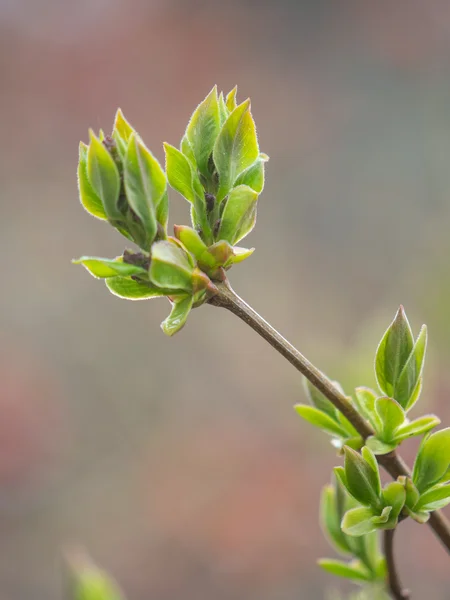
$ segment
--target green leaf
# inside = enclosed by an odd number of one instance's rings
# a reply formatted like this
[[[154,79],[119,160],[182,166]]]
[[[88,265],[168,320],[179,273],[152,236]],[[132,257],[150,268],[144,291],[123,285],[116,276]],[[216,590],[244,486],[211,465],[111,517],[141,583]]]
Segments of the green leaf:
[[[400,402],[396,395],[396,389],[400,375],[412,351],[414,345],[414,341],[411,329],[403,308],[401,305],[396,316],[384,335],[377,350],[376,357],[376,375],[378,384],[380,388],[385,395],[396,399]]]
[[[405,511],[409,517],[410,517],[418,523],[423,524],[427,523],[430,517],[430,513],[429,512],[417,511],[409,510],[411,509],[405,507]]]
[[[414,509],[416,511],[433,511],[441,509],[450,504],[450,485],[446,484],[438,484],[421,495],[419,500]]]
[[[164,232],[164,237],[167,233],[168,215],[169,209],[169,205],[167,188],[156,207],[156,220],[161,226]],[[159,233],[160,238],[162,237],[160,230]]]
[[[349,564],[339,560],[329,559],[321,559],[317,562],[324,570],[333,575],[356,581],[371,581],[371,576],[360,561],[353,561]]]
[[[187,158],[194,170],[197,170],[197,165],[193,149],[186,135],[184,135],[181,141],[180,145],[180,149],[184,156]]]
[[[105,278],[105,283],[110,292],[114,295],[120,298],[130,300],[142,300],[165,296],[173,293],[172,290],[165,290],[157,287],[150,282],[139,282],[127,277],[118,277]]]
[[[172,188],[178,192],[187,200],[193,204],[195,201],[195,194],[193,186],[193,175],[191,166],[187,158],[179,150],[167,143],[164,143],[164,147],[166,155],[166,170],[168,181]]]
[[[310,404],[319,410],[325,413],[335,421],[337,422],[337,410],[333,404],[314,386],[303,376],[303,387],[306,395]],[[340,393],[342,390],[338,382],[334,382],[330,381],[336,388]]]
[[[386,454],[394,450],[397,446],[396,442],[391,443],[387,443],[380,440],[375,436],[369,436],[366,440],[366,444],[369,449],[376,455],[381,455]]]
[[[226,105],[230,113],[234,111],[237,106],[236,99],[237,90],[237,86],[236,86],[227,94],[226,99]]]
[[[180,331],[185,324],[193,304],[193,296],[183,296],[185,297],[180,297],[175,300],[172,305],[172,309],[170,315],[161,323],[161,327],[166,335],[171,336]]]
[[[222,91],[219,95],[218,104],[219,102],[219,109],[220,125],[221,127],[228,117],[230,113],[226,105],[223,93]]]
[[[77,173],[78,179],[78,185],[80,202],[87,212],[96,217],[103,220],[107,220],[107,217],[100,198],[95,192],[89,181],[87,171],[87,157],[88,147],[82,142],[80,142],[79,149],[79,160]]]
[[[170,241],[161,241],[155,243],[152,248],[152,255],[150,267],[150,279],[156,286],[167,289],[189,292],[193,292],[193,284],[192,280],[193,274],[193,267],[186,252],[174,243]]]
[[[340,526],[342,517],[339,512],[338,503],[336,495],[336,489],[331,485],[326,485],[322,491],[320,509],[320,517],[322,529],[329,539],[329,540],[339,552],[346,553],[352,553],[347,542],[346,537],[343,533]]]
[[[125,118],[120,108],[119,107],[116,114],[113,131],[117,131],[123,141],[128,144],[130,137],[135,133],[134,129]]]
[[[199,105],[192,115],[186,130],[186,136],[191,145],[198,169],[205,177],[210,178],[209,167],[209,159],[212,153],[214,145],[220,129],[220,118],[217,91],[217,86],[214,87],[205,99]]]
[[[440,419],[434,415],[427,415],[416,419],[409,423],[406,423],[400,427],[397,431],[395,435],[395,440],[398,442],[414,436],[418,436],[427,433],[432,429],[441,423]]]
[[[226,202],[222,215],[219,228],[216,239],[225,240],[232,245],[238,242],[251,232],[256,222],[256,210],[258,195],[254,190],[245,185],[240,185],[231,191]]]
[[[145,230],[147,250],[149,249],[157,233],[156,208],[161,201],[166,190],[166,180],[164,172],[158,162],[143,144],[137,138],[133,133],[129,140],[124,167],[124,181],[127,199],[130,206],[134,212],[141,220]]]
[[[345,469],[347,485],[349,491],[361,504],[375,508],[381,507],[381,486],[378,468],[375,457],[367,447],[363,448],[363,456],[346,446],[344,447],[345,459]]]
[[[385,397],[380,397],[375,402],[375,410],[381,422],[382,426],[377,436],[380,440],[389,443],[393,442],[397,428],[403,424],[405,420],[405,414],[403,409],[398,402],[396,402],[393,398]]]
[[[243,185],[247,185],[259,194],[263,191],[264,185],[264,163],[268,161],[268,157],[264,154],[260,154],[257,160],[249,167],[239,175],[234,184],[234,186]]]
[[[439,482],[446,472],[450,464],[450,428],[446,428],[430,435],[424,438],[418,452],[414,466],[413,473],[413,481],[420,493],[422,494],[435,484]]]
[[[87,153],[87,172],[90,184],[95,193],[100,199],[108,219],[113,221],[122,219],[123,217],[118,207],[118,201],[120,190],[120,176],[116,165],[113,159],[103,144],[90,129],[90,144]]]
[[[295,411],[304,419],[313,425],[332,435],[340,437],[347,437],[347,432],[329,416],[314,407],[305,405],[298,404],[294,406]]]
[[[406,499],[406,495],[405,486],[401,483],[397,481],[390,483],[386,485],[382,492],[383,500],[386,506],[392,507],[392,511],[389,518],[393,520],[397,519],[405,504]]]
[[[135,265],[124,263],[123,260],[84,256],[76,260],[72,260],[73,264],[82,264],[88,271],[92,275],[97,278],[106,278],[120,276],[125,277],[133,275],[147,275],[147,271],[142,267]]]
[[[208,251],[208,248],[197,232],[193,229],[187,226],[182,226],[174,225],[174,231],[175,237],[182,242],[182,243],[191,254],[198,260],[204,253]],[[210,262],[208,266],[212,267],[216,266],[212,256],[208,254]]]
[[[372,521],[374,514],[372,509],[368,507],[360,507],[349,510],[344,516],[341,526],[344,533],[351,536],[360,536],[368,534],[377,529],[376,526]]]
[[[414,396],[414,403],[418,398],[418,394],[414,394],[417,385],[422,373],[424,364],[427,341],[427,327],[423,325],[409,357],[399,376],[395,389],[396,398],[401,405],[408,409],[412,407],[411,397]]]
[[[255,126],[250,110],[250,101],[247,100],[236,108],[230,115],[221,130],[214,145],[213,156],[215,166],[219,175],[219,188],[216,201],[221,202],[229,192],[238,176],[246,169],[255,162],[259,155],[259,151]]]
[[[377,398],[377,394],[371,389],[364,387],[359,387],[355,389],[355,403],[359,411],[369,422],[376,431],[380,431],[382,426],[381,421],[375,409],[375,402]]]
[[[229,266],[242,262],[251,256],[256,248],[249,249],[235,246],[232,249],[233,253],[231,257],[227,261],[224,265],[226,269]]]

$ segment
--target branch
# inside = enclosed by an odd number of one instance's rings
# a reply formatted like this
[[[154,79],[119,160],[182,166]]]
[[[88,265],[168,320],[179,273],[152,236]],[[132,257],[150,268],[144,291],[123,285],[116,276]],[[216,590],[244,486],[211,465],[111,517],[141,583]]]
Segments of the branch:
[[[388,589],[395,600],[408,600],[410,597],[410,592],[402,587],[396,567],[395,562],[393,545],[394,537],[396,529],[384,530],[383,537],[383,547],[386,560]]]
[[[350,422],[364,439],[374,434],[372,428],[360,415],[346,396],[337,389],[322,372],[318,369],[242,299],[237,295],[226,280],[217,284],[218,293],[210,299],[209,303],[215,306],[226,308],[252,328],[285,358],[317,388]],[[395,480],[400,476],[411,477],[411,472],[401,457],[394,451],[385,455],[377,456],[378,461]],[[430,516],[428,523],[445,548],[450,554],[450,524],[440,511],[434,511]]]

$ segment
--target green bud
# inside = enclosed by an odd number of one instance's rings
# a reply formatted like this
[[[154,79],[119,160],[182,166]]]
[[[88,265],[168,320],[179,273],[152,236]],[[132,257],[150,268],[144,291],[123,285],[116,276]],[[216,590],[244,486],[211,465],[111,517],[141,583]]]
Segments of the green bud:
[[[441,482],[442,478],[447,474],[450,463],[450,428],[446,428],[430,435],[424,438],[418,452],[414,465],[412,478],[415,485],[421,494],[422,494],[436,484]]]
[[[102,142],[97,138],[92,130],[90,130],[90,143],[87,154],[87,172],[90,184],[95,193],[101,201],[106,215],[110,221],[120,221],[123,217],[118,207],[118,202],[120,190],[120,178],[118,170],[114,160]]]

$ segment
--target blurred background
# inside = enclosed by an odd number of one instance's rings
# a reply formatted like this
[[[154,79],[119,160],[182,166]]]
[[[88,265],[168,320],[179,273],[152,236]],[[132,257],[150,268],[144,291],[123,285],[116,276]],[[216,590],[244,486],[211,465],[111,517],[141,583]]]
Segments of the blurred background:
[[[340,584],[314,566],[318,556],[334,556],[320,532],[317,516],[320,491],[337,459],[326,438],[297,418],[291,406],[304,399],[300,378],[294,369],[232,315],[207,306],[192,314],[185,330],[169,340],[158,329],[169,308],[165,300],[132,303],[117,299],[70,259],[85,254],[115,257],[125,244],[113,229],[85,214],[78,201],[76,183],[78,141],[87,141],[87,127],[110,129],[119,105],[159,159],[163,161],[162,141],[178,144],[190,114],[215,83],[226,92],[238,83],[240,101],[250,95],[262,150],[271,156],[256,228],[247,242],[258,249],[251,259],[231,272],[233,287],[332,378],[339,379],[349,393],[355,385],[374,385],[373,360],[376,344],[402,302],[416,333],[423,321],[429,325],[430,345],[421,410],[437,412],[445,424],[450,422],[450,201],[450,4],[444,0],[339,0],[227,0],[0,0],[0,178],[2,279],[0,301],[0,600],[55,600],[62,597],[61,550],[74,544],[85,546],[96,561],[114,574],[130,600],[264,600],[323,599]],[[428,529],[406,521],[398,536],[400,570],[415,598],[448,599],[448,558]],[[173,193],[170,223],[187,222],[187,204]],[[403,452],[412,460],[414,445]]]

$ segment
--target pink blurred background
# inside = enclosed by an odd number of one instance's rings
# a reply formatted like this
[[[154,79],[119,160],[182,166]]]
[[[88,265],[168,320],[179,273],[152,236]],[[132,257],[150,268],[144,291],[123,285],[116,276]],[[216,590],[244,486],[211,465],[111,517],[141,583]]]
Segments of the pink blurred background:
[[[178,144],[192,110],[216,82],[225,91],[238,84],[240,100],[250,95],[262,150],[269,154],[266,189],[261,197],[257,227],[247,242],[257,248],[253,258],[231,271],[232,285],[303,352],[350,392],[355,385],[374,385],[372,362],[377,343],[400,303],[404,304],[415,331],[426,321],[431,333],[422,410],[436,412],[450,424],[450,266],[450,5],[443,0],[312,1],[64,0],[0,0],[1,149],[0,154],[0,247],[4,265],[0,297],[0,594],[1,600],[53,600],[62,597],[61,552],[66,545],[84,544],[96,561],[114,574],[130,600],[250,600],[321,599],[340,584],[314,566],[318,556],[334,556],[320,532],[317,517],[320,491],[337,459],[326,438],[299,420],[291,406],[304,399],[299,375],[238,320],[209,306],[193,312],[184,331],[168,340],[158,329],[169,308],[165,300],[135,303],[118,300],[69,260],[82,254],[116,256],[124,243],[112,229],[88,216],[77,203],[76,174],[78,140],[87,141],[87,127],[110,129],[118,105],[162,161],[162,141]],[[415,598],[448,599],[448,558],[427,528],[406,522],[398,534],[400,569]],[[188,205],[173,193],[170,223],[187,222]],[[412,461],[414,444],[403,451]]]

